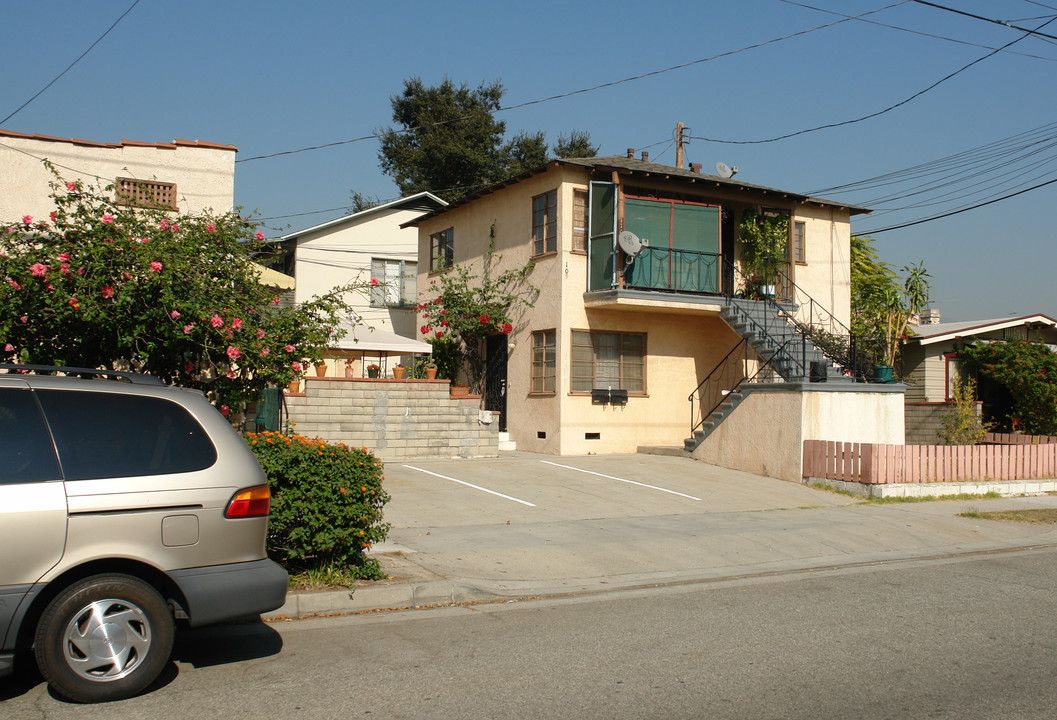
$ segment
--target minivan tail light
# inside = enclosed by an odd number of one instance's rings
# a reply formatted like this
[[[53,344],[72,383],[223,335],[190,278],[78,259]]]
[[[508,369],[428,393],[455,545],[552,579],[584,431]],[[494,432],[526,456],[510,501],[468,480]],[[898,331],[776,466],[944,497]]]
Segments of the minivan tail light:
[[[226,518],[247,518],[268,516],[270,509],[270,490],[267,484],[238,491],[229,502],[225,515]]]

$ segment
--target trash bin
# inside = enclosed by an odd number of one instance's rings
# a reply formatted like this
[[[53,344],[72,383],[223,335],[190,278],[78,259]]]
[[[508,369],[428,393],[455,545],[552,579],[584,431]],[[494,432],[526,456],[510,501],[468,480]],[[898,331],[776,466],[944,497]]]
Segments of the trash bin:
[[[812,361],[810,364],[810,373],[809,378],[812,383],[827,381],[828,373],[827,363],[823,361]]]

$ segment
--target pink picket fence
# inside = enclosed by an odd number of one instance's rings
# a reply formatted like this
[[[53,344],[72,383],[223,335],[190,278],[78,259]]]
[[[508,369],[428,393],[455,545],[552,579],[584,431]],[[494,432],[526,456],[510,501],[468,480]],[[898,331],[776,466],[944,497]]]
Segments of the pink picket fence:
[[[1005,433],[986,433],[981,444],[1016,445],[1051,444],[1057,444],[1057,436],[1046,436]]]
[[[838,480],[871,484],[1028,480],[1039,479],[1057,479],[1057,443],[957,446],[892,445],[804,440],[803,477]]]

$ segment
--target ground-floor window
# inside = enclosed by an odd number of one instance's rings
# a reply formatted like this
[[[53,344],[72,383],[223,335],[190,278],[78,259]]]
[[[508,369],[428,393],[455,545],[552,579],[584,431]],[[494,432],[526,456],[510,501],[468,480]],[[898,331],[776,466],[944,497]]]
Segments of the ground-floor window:
[[[554,393],[556,389],[556,330],[551,330],[532,332],[532,360],[531,393]]]
[[[646,335],[641,333],[606,332],[596,331],[572,331],[571,346],[572,355],[571,370],[571,392],[589,392],[593,389],[619,389],[640,393],[645,392],[645,347]]]

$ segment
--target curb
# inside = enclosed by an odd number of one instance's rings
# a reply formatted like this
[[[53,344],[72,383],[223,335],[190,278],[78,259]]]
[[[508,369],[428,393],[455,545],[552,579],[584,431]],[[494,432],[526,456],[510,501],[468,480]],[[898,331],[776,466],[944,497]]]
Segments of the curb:
[[[457,584],[446,581],[432,581],[417,583],[358,587],[348,590],[288,593],[285,604],[277,610],[260,615],[265,620],[299,619],[319,616],[349,614],[383,610],[413,609],[425,606],[452,605],[471,601],[494,600],[501,596],[470,586]]]

